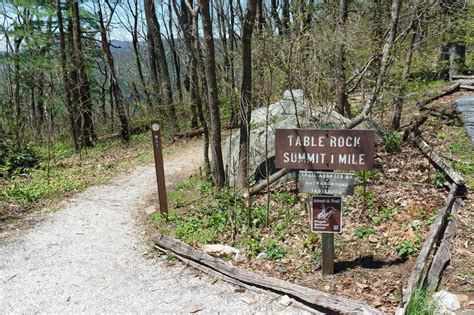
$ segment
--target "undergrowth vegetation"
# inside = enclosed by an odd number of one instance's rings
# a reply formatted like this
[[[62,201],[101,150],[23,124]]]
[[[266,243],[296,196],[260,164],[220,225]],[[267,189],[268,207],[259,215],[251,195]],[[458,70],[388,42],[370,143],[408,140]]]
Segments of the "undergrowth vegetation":
[[[61,139],[57,141],[50,147],[43,145],[30,145],[27,149],[20,152],[11,152],[5,160],[2,167],[3,177],[0,177],[0,194],[1,198],[0,215],[0,221],[16,217],[22,213],[38,206],[42,206],[50,201],[61,199],[92,184],[98,183],[115,175],[117,171],[126,169],[135,163],[151,161],[150,139],[149,132],[132,136],[131,144],[125,145],[118,139],[111,139],[98,143],[95,147],[82,151],[80,155],[73,154],[70,144]]]

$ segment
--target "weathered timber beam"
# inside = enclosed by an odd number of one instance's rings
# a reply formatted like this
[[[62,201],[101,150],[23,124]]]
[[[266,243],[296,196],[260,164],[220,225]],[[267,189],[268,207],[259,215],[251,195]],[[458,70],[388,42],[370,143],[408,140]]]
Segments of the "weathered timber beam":
[[[267,180],[263,179],[258,183],[252,187],[251,187],[249,191],[249,195],[254,195],[258,193],[267,187]],[[268,180],[268,186],[272,184],[276,181],[290,172],[290,170],[288,169],[282,169],[277,172],[271,175]]]
[[[436,100],[445,96],[453,93],[458,91],[460,88],[461,83],[455,83],[451,85],[444,88],[440,91],[436,91],[436,94],[435,94],[420,102],[417,104],[421,107],[424,107]]]
[[[238,280],[248,285],[275,292],[279,294],[284,294],[321,312],[341,314],[343,313],[362,314],[381,314],[380,311],[363,303],[332,295],[285,281],[247,271],[228,264],[222,260],[209,255],[171,237],[163,235],[159,235],[155,237],[154,242],[160,248],[171,251],[176,255],[202,265],[228,277]]]
[[[254,292],[260,293],[269,296],[273,299],[276,300],[282,296],[277,293],[254,286],[248,284],[218,272],[213,269],[189,259],[182,256],[177,255],[176,257],[187,265],[202,271],[208,274],[227,282],[250,290]],[[292,305],[309,312],[313,314],[321,315],[325,313],[319,312],[312,308],[300,302],[293,300],[291,304]],[[163,252],[167,252],[167,249],[155,245],[155,248]]]
[[[404,314],[415,290],[423,280],[423,274],[429,266],[429,258],[434,245],[443,237],[443,232],[447,224],[447,218],[455,201],[458,187],[455,183],[451,187],[450,192],[445,205],[438,214],[432,224],[429,232],[422,246],[410,276],[407,287],[404,291],[403,304],[397,312],[397,314]]]
[[[474,80],[474,75],[453,75],[452,74],[451,79],[456,80],[462,79],[463,80]]]
[[[435,254],[429,271],[425,280],[426,287],[430,290],[436,290],[440,280],[441,274],[451,258],[451,254],[449,248],[456,233],[456,227],[458,218],[457,216],[457,212],[461,204],[461,198],[456,198],[453,204],[451,212],[451,219],[448,223],[442,240]]]
[[[459,186],[464,186],[465,182],[461,175],[460,175],[450,166],[436,153],[431,149],[429,145],[425,142],[421,136],[417,136],[414,141],[415,143],[422,152],[430,161],[435,167],[443,171],[447,175],[451,182]]]

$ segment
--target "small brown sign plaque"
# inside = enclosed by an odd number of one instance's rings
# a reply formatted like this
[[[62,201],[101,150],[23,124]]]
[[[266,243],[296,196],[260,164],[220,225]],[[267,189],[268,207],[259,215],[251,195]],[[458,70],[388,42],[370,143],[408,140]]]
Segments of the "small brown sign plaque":
[[[276,139],[275,150],[275,164],[277,168],[298,169],[339,170],[368,170],[373,168],[374,164],[375,138],[375,130],[345,130],[329,129],[325,130],[307,129],[276,129],[275,134]]]
[[[341,233],[342,229],[342,197],[330,196],[326,196],[323,195],[319,196],[313,196],[311,202],[311,214],[310,218],[311,222],[311,227],[313,232],[330,233]]]
[[[327,172],[313,171],[299,171],[298,184],[298,192],[331,195],[353,195],[355,183],[355,174],[353,173]]]

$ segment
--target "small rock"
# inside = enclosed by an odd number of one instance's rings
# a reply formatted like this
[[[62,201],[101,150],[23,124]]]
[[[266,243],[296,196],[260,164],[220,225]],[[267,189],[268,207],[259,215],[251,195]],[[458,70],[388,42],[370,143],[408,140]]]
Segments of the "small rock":
[[[285,295],[281,297],[278,301],[279,304],[285,306],[285,307],[289,306],[292,302],[292,299],[290,298],[286,295]]]
[[[208,254],[212,253],[220,255],[231,255],[236,254],[241,252],[237,249],[227,245],[219,244],[208,244],[202,246],[202,250]]]
[[[285,273],[286,269],[285,268],[281,266],[277,266],[275,269],[276,272],[281,273]]]
[[[234,257],[234,261],[238,262],[242,262],[246,260],[246,255],[239,252],[235,254]]]
[[[156,212],[155,206],[153,205],[154,206],[150,206],[146,208],[144,209],[146,210],[144,210],[147,215],[150,215]]]
[[[267,258],[267,253],[259,253],[256,257],[257,260],[262,260]]]
[[[246,296],[247,297],[242,297],[241,300],[247,304],[251,305],[255,303],[256,301],[256,299]]]
[[[457,296],[456,295],[451,293],[444,290],[440,290],[442,291],[436,292],[433,296],[433,298],[437,300],[439,304],[439,308],[441,309],[445,309],[451,311],[455,311],[461,308],[461,306]]]

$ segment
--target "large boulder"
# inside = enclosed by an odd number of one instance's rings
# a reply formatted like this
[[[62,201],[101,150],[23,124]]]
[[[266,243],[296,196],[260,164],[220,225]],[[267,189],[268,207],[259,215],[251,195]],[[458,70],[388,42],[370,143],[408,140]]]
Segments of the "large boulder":
[[[285,91],[282,100],[268,106],[268,118],[269,124],[267,133],[265,128],[266,114],[266,107],[261,107],[252,111],[251,122],[250,149],[249,173],[253,175],[251,179],[257,181],[266,177],[266,169],[265,164],[266,156],[268,156],[271,174],[279,170],[274,167],[275,143],[275,129],[304,128],[333,129],[342,128],[348,119],[331,109],[313,105],[309,101],[304,95],[303,90],[293,90],[291,91]],[[238,130],[232,133],[225,143],[223,150],[225,167],[227,171],[230,185],[233,186],[237,175],[239,156],[239,147],[240,135]],[[369,129],[367,123],[362,123],[356,129]],[[265,145],[266,137],[268,142],[268,154],[265,154]],[[291,179],[291,174],[285,180]]]

